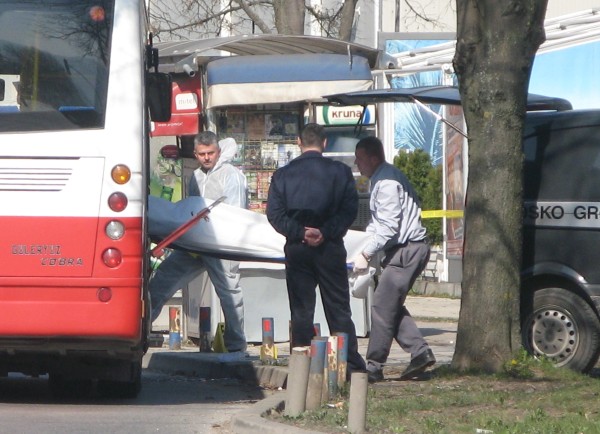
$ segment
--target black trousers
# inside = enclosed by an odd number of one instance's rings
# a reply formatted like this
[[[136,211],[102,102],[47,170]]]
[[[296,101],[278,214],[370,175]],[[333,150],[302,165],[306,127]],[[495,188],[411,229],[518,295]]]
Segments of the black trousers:
[[[286,280],[291,314],[292,346],[310,346],[314,333],[314,316],[316,300],[316,288],[318,284],[330,333],[343,332],[348,334],[348,371],[365,370],[365,362],[358,352],[358,345],[354,323],[351,318],[350,299],[348,280],[348,272],[346,266],[346,251],[342,240],[332,241],[328,240],[317,247],[312,247],[300,242],[290,242],[285,244],[286,264]]]

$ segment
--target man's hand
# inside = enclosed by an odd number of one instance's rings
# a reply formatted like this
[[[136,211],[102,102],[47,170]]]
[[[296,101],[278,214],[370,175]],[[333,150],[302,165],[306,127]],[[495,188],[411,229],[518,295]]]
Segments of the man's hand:
[[[353,266],[353,271],[356,273],[361,274],[367,271],[369,263],[369,261],[361,254],[357,255],[352,261],[354,265]]]
[[[319,246],[324,240],[321,231],[317,228],[305,227],[305,232],[303,242],[307,244],[312,247]]]

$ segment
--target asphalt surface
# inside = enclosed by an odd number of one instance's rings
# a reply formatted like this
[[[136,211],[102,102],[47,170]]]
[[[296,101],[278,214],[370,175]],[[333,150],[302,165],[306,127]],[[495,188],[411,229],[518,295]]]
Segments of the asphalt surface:
[[[223,353],[201,353],[197,346],[187,346],[183,344],[181,350],[170,350],[167,336],[162,348],[150,348],[144,359],[144,368],[179,375],[207,378],[237,378],[242,381],[258,384],[273,392],[263,400],[234,416],[231,425],[235,433],[280,433],[284,431],[289,434],[309,432],[286,425],[285,427],[262,416],[274,409],[282,410],[285,406],[287,371],[290,351],[289,342],[277,343],[277,359],[272,363],[266,363],[260,360],[261,344],[249,345],[247,355],[242,355]],[[460,304],[460,299],[437,297],[412,296],[407,298],[406,305],[418,324],[436,357],[437,365],[450,363],[453,355]],[[387,381],[395,381],[410,361],[410,356],[394,342],[384,372]],[[359,351],[364,357],[368,344],[368,338],[359,338]]]

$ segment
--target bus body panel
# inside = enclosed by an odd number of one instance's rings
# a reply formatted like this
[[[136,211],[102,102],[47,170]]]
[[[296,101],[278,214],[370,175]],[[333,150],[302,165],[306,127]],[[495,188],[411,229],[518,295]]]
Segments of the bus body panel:
[[[13,339],[18,338],[52,338],[57,337],[68,338],[92,338],[97,337],[126,340],[133,343],[140,340],[140,319],[142,315],[142,304],[140,300],[139,290],[141,279],[130,286],[111,286],[112,297],[107,303],[98,299],[98,290],[104,282],[99,282],[97,287],[83,286],[61,287],[60,281],[51,279],[52,285],[37,286],[5,285],[0,286],[0,328],[3,338]],[[0,339],[0,349],[2,344]]]
[[[11,229],[2,235],[5,254],[0,255],[2,267],[0,278],[20,276],[25,277],[93,277],[126,278],[130,276],[142,277],[142,262],[144,257],[142,229],[142,218],[47,217],[0,217],[0,227]],[[122,262],[117,268],[108,268],[102,262],[102,253],[110,248],[117,248],[122,254]],[[119,240],[110,240],[104,233],[107,223],[117,220],[125,226],[125,237]]]
[[[10,84],[6,105],[0,112],[0,203],[0,226],[4,232],[0,235],[0,372],[15,371],[80,376],[129,382],[139,386],[142,357],[146,343],[144,323],[147,304],[146,274],[148,257],[145,233],[146,222],[148,123],[145,104],[145,48],[147,41],[145,2],[141,0],[55,0],[34,2],[7,2],[0,5],[0,55],[5,61],[0,66],[0,78]],[[116,165],[127,165],[132,177],[123,184],[116,183],[110,175]],[[107,223],[118,221],[125,227],[122,239],[112,240],[106,234]],[[115,193],[122,193],[128,200],[123,210],[112,210],[108,199]],[[120,251],[120,260],[107,267],[102,256],[108,249]],[[15,97],[14,88],[23,94]]]

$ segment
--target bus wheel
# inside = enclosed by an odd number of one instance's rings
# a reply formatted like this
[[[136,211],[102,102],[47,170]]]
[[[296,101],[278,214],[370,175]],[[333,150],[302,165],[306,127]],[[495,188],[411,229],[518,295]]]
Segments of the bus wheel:
[[[522,339],[524,347],[528,352],[536,357],[545,357],[552,361],[558,366],[564,367],[581,372],[587,372],[593,368],[597,361],[600,351],[600,322],[596,313],[588,303],[576,294],[563,288],[545,288],[535,292],[533,298],[533,307],[525,313],[522,325]]]
[[[137,397],[141,389],[141,379],[142,367],[141,362],[126,362],[131,364],[132,375],[130,380],[128,381],[99,380],[97,386],[97,390],[100,395],[105,397],[114,398],[132,399]]]
[[[49,378],[49,385],[51,393],[58,398],[78,398],[87,397],[91,395],[93,383],[91,379],[71,379],[59,374],[50,373]]]

